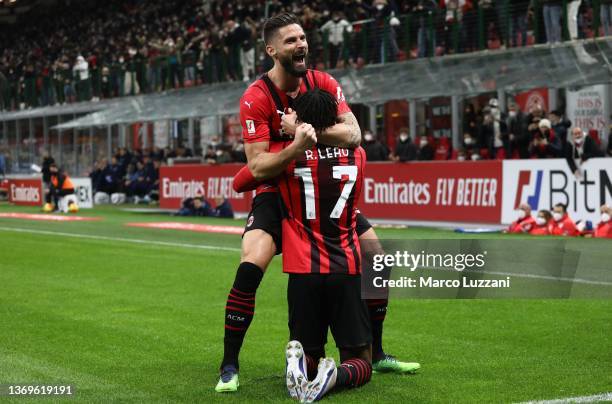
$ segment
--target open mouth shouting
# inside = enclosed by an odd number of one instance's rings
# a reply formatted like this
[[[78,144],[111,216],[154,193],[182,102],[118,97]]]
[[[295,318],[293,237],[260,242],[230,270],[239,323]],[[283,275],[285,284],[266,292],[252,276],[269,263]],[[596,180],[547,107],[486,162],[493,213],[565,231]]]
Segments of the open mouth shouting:
[[[295,67],[297,70],[301,70],[306,69],[306,65],[305,61],[306,57],[306,52],[299,52],[295,54],[294,54],[292,59]]]

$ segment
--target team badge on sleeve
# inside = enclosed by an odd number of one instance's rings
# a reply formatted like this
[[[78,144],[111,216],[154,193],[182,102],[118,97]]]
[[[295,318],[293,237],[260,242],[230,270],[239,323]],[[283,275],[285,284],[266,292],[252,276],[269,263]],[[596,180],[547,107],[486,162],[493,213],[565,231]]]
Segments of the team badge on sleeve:
[[[246,120],[246,126],[248,134],[255,134],[256,132],[256,130],[255,125],[253,120]]]

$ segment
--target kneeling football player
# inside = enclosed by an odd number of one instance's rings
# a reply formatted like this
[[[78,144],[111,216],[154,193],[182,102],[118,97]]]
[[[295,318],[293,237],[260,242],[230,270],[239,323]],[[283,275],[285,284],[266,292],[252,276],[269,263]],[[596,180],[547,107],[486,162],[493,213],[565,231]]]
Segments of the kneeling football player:
[[[369,382],[372,373],[371,354],[372,335],[368,307],[361,297],[361,260],[359,239],[356,230],[356,204],[361,192],[365,154],[362,148],[352,149],[332,147],[316,143],[316,132],[335,124],[337,105],[335,97],[322,89],[314,89],[298,97],[295,103],[296,112],[300,121],[312,123],[299,125],[295,138],[306,137],[303,153],[289,165],[278,182],[283,218],[282,225],[283,271],[289,274],[287,294],[288,298],[290,339],[286,352],[287,365],[286,382],[290,396],[305,402],[316,401],[336,386],[357,387]],[[332,333],[340,352],[340,366],[336,367],[334,359],[325,357],[328,328]]]

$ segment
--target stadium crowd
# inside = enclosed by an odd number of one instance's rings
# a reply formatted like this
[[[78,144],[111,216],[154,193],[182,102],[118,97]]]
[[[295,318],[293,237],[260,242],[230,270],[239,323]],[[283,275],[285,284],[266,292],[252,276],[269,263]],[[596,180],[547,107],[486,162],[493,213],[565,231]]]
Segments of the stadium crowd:
[[[411,136],[407,127],[399,131],[392,151],[370,131],[364,131],[364,146],[369,161],[392,161],[467,160],[500,159],[519,158],[523,159],[566,158],[574,173],[578,169],[575,159],[583,161],[593,157],[612,156],[612,125],[608,134],[607,148],[603,150],[600,133],[593,129],[588,130],[573,126],[561,110],[546,112],[539,104],[534,105],[528,113],[523,113],[516,103],[510,103],[507,111],[501,113],[498,100],[492,97],[487,106],[478,111],[470,104],[466,104],[463,114],[463,137],[461,146],[457,149],[453,149],[449,137]]]
[[[345,0],[334,2],[294,0],[247,0],[225,1],[193,0],[178,1],[108,0],[102,8],[96,1],[59,0],[52,8],[37,7],[22,15],[14,25],[0,25],[0,109],[8,110],[145,93],[198,84],[232,80],[249,80],[256,74],[267,70],[272,64],[265,56],[259,34],[265,16],[288,10],[298,15],[308,35],[311,67],[330,68],[376,63],[500,47],[523,46],[536,42],[557,42],[566,39],[612,34],[612,0],[599,0],[600,7],[594,9],[591,1],[529,0]],[[566,3],[568,8],[564,13],[561,6]]]

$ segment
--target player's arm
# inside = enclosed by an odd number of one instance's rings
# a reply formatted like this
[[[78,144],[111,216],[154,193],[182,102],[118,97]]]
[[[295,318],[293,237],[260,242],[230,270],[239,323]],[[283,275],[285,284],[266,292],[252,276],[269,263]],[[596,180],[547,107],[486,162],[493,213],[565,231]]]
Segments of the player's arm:
[[[319,135],[320,142],[327,145],[349,148],[357,148],[361,143],[361,132],[358,121],[353,113],[349,111],[342,114],[337,117],[338,123],[333,126],[326,129]]]
[[[259,181],[276,177],[284,171],[288,165],[306,150],[314,146],[317,142],[317,137],[314,128],[308,124],[301,124],[296,130],[295,137],[292,143],[281,151],[277,153],[269,153],[269,142],[245,143],[245,151],[248,163],[248,167],[255,180]]]
[[[325,145],[342,147],[347,148],[357,148],[361,143],[361,131],[357,120],[351,110],[338,115],[337,119],[338,123],[326,129],[321,133],[317,134],[319,141]],[[294,134],[297,126],[295,111],[291,111],[282,117],[282,128],[287,133]]]

